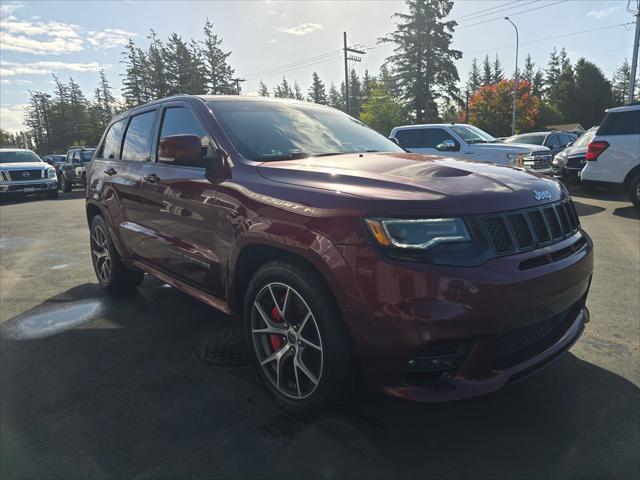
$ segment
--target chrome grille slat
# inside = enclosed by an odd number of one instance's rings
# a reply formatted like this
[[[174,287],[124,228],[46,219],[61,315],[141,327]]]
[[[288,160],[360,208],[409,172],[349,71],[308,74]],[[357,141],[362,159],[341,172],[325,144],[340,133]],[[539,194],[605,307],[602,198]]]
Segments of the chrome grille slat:
[[[538,207],[493,214],[480,217],[480,222],[487,238],[495,253],[501,255],[528,250],[556,243],[578,231],[580,224],[573,204],[570,199]]]

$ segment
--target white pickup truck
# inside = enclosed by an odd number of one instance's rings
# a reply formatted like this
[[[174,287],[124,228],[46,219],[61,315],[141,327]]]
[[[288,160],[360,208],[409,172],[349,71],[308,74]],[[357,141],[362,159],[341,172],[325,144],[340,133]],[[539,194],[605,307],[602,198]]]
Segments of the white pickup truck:
[[[495,163],[505,165],[522,166],[539,173],[551,174],[551,159],[550,150],[545,146],[513,143],[502,143],[484,131],[472,125],[464,124],[425,124],[394,127],[389,136],[394,139],[403,147],[411,152],[462,158],[474,161]]]

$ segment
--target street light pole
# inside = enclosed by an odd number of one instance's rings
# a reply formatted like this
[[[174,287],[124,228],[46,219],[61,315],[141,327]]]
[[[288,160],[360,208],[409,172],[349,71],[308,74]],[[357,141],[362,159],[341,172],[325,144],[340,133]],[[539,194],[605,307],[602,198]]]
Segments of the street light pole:
[[[512,135],[515,135],[516,111],[517,90],[519,81],[518,62],[519,36],[518,30],[516,25],[511,21],[509,17],[503,17],[512,24],[515,30],[516,34],[516,44],[515,67],[514,81],[513,94],[512,117]]]

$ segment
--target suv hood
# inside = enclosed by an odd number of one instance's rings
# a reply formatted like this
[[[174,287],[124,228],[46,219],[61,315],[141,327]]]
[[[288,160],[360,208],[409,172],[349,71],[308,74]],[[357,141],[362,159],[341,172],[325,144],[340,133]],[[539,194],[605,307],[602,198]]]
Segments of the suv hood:
[[[485,213],[523,208],[558,200],[567,195],[560,183],[550,178],[528,172],[523,169],[481,162],[466,161],[451,158],[405,153],[362,153],[310,158],[298,160],[266,162],[258,165],[258,172],[265,178],[275,182],[330,191],[337,196],[345,194],[368,199],[363,206],[364,211],[406,216],[416,214],[428,215]],[[535,199],[535,191],[547,191],[552,198],[542,201]]]
[[[510,143],[490,143],[486,144],[480,143],[482,144],[473,144],[474,148],[483,149],[490,149],[496,151],[502,151],[506,154],[507,153],[527,153],[535,151],[549,151],[548,147],[532,144]]]
[[[0,163],[0,167],[4,170],[14,170],[35,169],[41,169],[50,167],[51,166],[43,162],[21,162],[17,163]]]
[[[585,156],[588,148],[587,146],[582,146],[584,147],[569,147],[559,153],[559,155],[567,157],[574,156]]]

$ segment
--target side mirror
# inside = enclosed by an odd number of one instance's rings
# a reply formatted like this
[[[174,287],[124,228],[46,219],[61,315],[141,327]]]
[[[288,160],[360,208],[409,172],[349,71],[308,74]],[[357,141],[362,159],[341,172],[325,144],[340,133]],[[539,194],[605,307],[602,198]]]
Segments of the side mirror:
[[[200,137],[196,135],[184,134],[164,137],[160,141],[158,151],[158,161],[166,163],[172,163],[178,165],[186,165],[195,166],[203,163],[203,149]]]
[[[453,140],[447,139],[441,143],[436,146],[437,151],[456,151],[459,149],[458,148],[456,144]]]
[[[397,138],[393,137],[388,137],[388,139],[397,145],[400,146],[400,144]]]
[[[575,142],[570,142],[565,146],[567,147],[571,147],[574,143]]]

